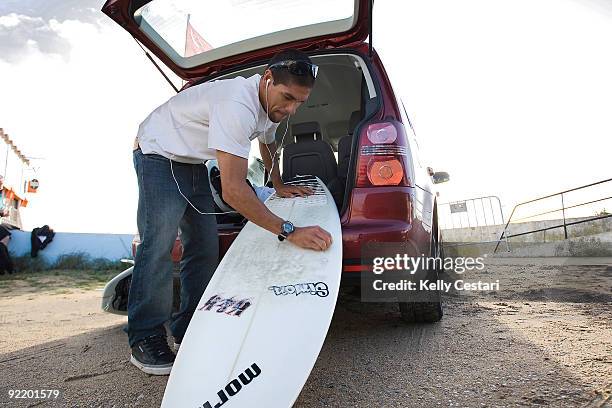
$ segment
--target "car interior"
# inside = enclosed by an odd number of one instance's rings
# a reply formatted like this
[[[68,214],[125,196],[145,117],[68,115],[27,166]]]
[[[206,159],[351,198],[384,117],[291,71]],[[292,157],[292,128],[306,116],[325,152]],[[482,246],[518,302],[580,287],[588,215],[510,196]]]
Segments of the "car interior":
[[[347,187],[353,142],[357,126],[376,106],[376,92],[364,61],[359,56],[351,54],[330,54],[311,57],[312,61],[320,67],[316,82],[309,98],[290,119],[288,130],[285,120],[279,125],[276,135],[277,146],[282,145],[280,165],[283,181],[290,181],[298,176],[311,175],[317,176],[326,184],[332,195],[339,211],[342,210]],[[249,180],[256,185],[262,185],[262,177],[255,176],[263,173],[263,165],[259,157],[259,150],[254,143],[251,149],[251,156],[249,171]],[[233,72],[214,79],[226,79],[239,76],[248,77],[257,73],[262,74],[266,66],[259,66]],[[237,222],[236,216],[220,216],[219,223]]]

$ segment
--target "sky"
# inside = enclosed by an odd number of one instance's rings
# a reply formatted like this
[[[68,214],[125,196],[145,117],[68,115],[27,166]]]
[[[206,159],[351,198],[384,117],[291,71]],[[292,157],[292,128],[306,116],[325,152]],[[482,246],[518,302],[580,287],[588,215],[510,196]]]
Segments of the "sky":
[[[451,181],[437,186],[440,203],[488,195],[500,196],[506,214],[518,202],[611,177],[612,125],[612,55],[609,51],[612,34],[612,3],[604,0],[409,0],[403,1],[377,0],[375,5],[373,43],[411,117],[425,161],[436,170],[450,172]],[[130,149],[140,121],[174,93],[127,33],[100,12],[103,0],[1,0],[0,5],[0,125],[25,155],[36,158],[27,176],[39,178],[40,187],[21,214],[25,230],[48,223],[56,231],[79,232],[134,233],[136,229],[137,186]],[[16,177],[17,169],[10,166],[6,178]]]

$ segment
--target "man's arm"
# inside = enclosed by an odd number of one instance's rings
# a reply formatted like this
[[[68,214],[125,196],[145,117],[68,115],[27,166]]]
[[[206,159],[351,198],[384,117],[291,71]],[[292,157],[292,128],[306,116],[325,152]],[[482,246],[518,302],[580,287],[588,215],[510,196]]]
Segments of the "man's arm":
[[[248,160],[232,154],[217,150],[217,159],[221,176],[222,192],[224,200],[237,211],[250,221],[276,235],[281,232],[281,226],[284,220],[272,213],[258,198],[246,182],[248,167]],[[289,235],[287,240],[300,247],[318,250],[326,250],[331,244],[331,234],[316,225],[311,227],[296,227],[294,232]]]
[[[279,155],[277,153],[273,163],[271,155],[274,155],[277,147],[275,142],[266,145],[260,141],[259,143],[260,151],[265,167],[270,174],[270,178],[278,196],[284,197],[305,196],[313,193],[311,189],[307,187],[285,185],[282,180],[280,173]]]
[[[221,180],[223,199],[232,207],[246,218],[263,228],[276,234],[280,233],[282,224],[284,220],[270,212],[267,208],[257,197],[253,191],[248,185],[245,180],[248,172],[248,160],[244,158],[221,151],[217,151],[217,159],[221,176]]]

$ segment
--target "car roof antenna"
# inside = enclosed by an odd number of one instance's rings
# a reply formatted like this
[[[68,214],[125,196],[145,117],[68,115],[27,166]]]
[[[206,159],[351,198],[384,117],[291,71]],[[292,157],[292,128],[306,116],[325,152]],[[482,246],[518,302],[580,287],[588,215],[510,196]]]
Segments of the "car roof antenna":
[[[134,37],[133,37],[136,42],[140,47],[148,58],[154,65],[176,92],[178,93],[179,91],[177,88],[159,66],[138,40]]]

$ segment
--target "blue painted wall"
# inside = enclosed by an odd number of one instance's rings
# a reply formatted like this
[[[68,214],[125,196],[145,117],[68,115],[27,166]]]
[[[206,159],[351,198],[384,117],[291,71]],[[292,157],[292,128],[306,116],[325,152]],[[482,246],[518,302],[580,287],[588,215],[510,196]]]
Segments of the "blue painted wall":
[[[114,261],[124,258],[132,258],[131,250],[132,234],[105,234],[83,233],[68,233],[56,232],[54,239],[46,248],[38,252],[38,256],[43,258],[49,262],[54,262],[61,255],[76,253],[84,253],[88,255],[92,258],[103,258]],[[9,250],[14,256],[29,255],[31,250],[31,231],[12,230],[9,245]]]

